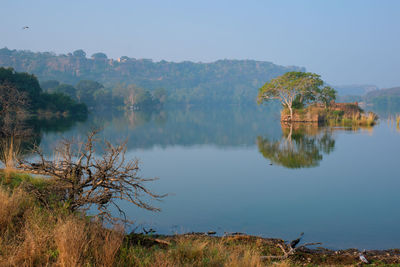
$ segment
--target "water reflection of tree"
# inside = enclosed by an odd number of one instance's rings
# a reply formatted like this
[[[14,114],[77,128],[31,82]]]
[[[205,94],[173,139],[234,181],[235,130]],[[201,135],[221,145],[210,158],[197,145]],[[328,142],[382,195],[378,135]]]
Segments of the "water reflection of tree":
[[[280,130],[275,127],[268,127],[269,123],[259,123],[260,121],[267,122],[273,121],[272,117],[265,119],[265,113],[256,109],[244,108],[240,109],[226,108],[194,108],[190,109],[172,108],[161,111],[130,111],[115,113],[112,119],[108,119],[104,120],[103,124],[99,124],[105,130],[101,133],[108,139],[119,140],[129,139],[128,146],[129,149],[146,148],[157,146],[165,147],[170,146],[214,145],[223,147],[252,146],[259,132],[268,133],[276,136],[280,134]],[[101,121],[93,116],[90,121],[96,120]],[[79,129],[79,132],[83,134],[86,130]]]
[[[120,111],[116,110],[112,111],[92,112],[86,122],[78,125],[71,131],[63,133],[63,137],[70,138],[84,138],[85,134],[93,128],[101,128],[100,137],[115,142],[123,140],[129,140],[127,145],[129,150],[134,149],[148,149],[154,147],[210,145],[221,147],[254,147],[254,140],[261,132],[278,138],[282,133],[276,120],[279,113],[269,112],[270,116],[265,117],[266,109],[245,107],[189,108],[172,107],[164,110],[146,111]],[[52,144],[56,143],[61,136],[52,135],[43,140],[41,147],[47,154],[53,150]]]
[[[128,125],[130,129],[136,128],[143,125],[149,123],[147,122],[153,121],[157,124],[161,124],[161,125],[165,123],[167,119],[166,117],[167,115],[165,111],[152,111],[154,110],[146,111],[133,111],[129,110],[125,112],[125,116],[128,121]]]
[[[257,136],[257,143],[260,153],[274,164],[283,166],[289,168],[301,168],[318,166],[320,161],[323,159],[323,154],[328,154],[334,150],[335,142],[332,136],[332,130],[327,127],[318,127],[318,125],[306,124],[291,124],[287,125],[282,125],[282,138],[279,140],[271,140],[267,137]]]

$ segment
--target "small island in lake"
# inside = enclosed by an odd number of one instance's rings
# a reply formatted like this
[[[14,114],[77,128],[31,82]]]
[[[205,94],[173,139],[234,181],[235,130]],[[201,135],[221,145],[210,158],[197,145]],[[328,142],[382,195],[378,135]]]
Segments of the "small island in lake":
[[[321,80],[319,75],[313,73],[297,72],[289,72],[272,80],[259,89],[258,100],[258,104],[271,100],[279,100],[283,107],[281,114],[281,122],[289,123],[294,122],[303,122],[324,123],[332,125],[344,125],[373,126],[377,120],[377,115],[371,112],[365,113],[359,106],[357,102],[351,103],[335,103],[337,93],[334,89],[327,85]]]

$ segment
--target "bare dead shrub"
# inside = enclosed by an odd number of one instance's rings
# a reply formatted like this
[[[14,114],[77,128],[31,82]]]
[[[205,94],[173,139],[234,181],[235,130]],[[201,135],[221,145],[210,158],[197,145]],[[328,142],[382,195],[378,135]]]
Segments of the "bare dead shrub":
[[[111,215],[110,205],[114,205],[124,218],[117,218],[127,221],[124,213],[117,203],[121,200],[126,201],[141,208],[153,211],[158,211],[159,209],[151,205],[144,199],[151,200],[158,200],[165,196],[155,194],[145,187],[144,183],[156,180],[156,178],[143,178],[138,175],[139,167],[138,160],[126,160],[125,155],[127,149],[126,142],[114,145],[107,141],[101,142],[97,139],[98,130],[92,130],[87,136],[86,141],[82,142],[71,140],[64,140],[55,148],[56,154],[52,160],[48,160],[39,149],[34,150],[40,159],[37,163],[22,162],[21,166],[29,171],[51,176],[54,184],[62,194],[61,200],[70,211],[83,210],[89,209],[93,206],[97,207],[99,217],[115,223],[116,218]],[[98,156],[95,149],[99,144],[102,148],[102,154]]]

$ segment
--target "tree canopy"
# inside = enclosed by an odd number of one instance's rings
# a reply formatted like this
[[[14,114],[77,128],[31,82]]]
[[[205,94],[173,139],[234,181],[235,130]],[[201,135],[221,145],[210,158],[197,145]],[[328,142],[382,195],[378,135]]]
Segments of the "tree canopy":
[[[24,101],[23,105],[20,101],[15,101],[15,103],[9,103],[12,105],[24,106],[24,109],[27,109],[27,112],[35,113],[41,111],[47,111],[53,113],[61,112],[62,113],[66,112],[70,114],[83,115],[87,113],[86,106],[83,104],[78,104],[65,92],[57,92],[55,89],[54,93],[47,92],[43,92],[36,77],[32,74],[16,72],[11,68],[4,68],[0,67],[0,85],[3,89],[0,93],[0,99],[5,100],[7,96],[5,88],[9,88],[6,90],[12,90],[13,94],[20,94],[24,95]],[[57,84],[56,82],[52,81],[46,85],[48,86]],[[59,85],[55,88],[61,87]]]
[[[26,73],[17,72],[12,68],[4,68],[0,67],[0,84],[4,85],[6,84],[14,86],[18,91],[26,93],[28,101],[32,104],[32,108],[37,108],[39,103],[40,95],[42,92],[42,90],[37,79],[34,75]]]
[[[330,101],[335,99],[336,93],[331,87],[327,86],[323,87],[324,83],[318,74],[306,72],[300,72],[295,71],[291,72],[288,72],[266,83],[259,89],[258,98],[258,102],[259,104],[263,102],[275,99],[279,100],[285,108],[289,109],[291,119],[293,116],[293,108],[298,106],[301,107],[310,102],[315,101],[321,102],[327,105],[331,102]]]
[[[332,88],[330,86],[326,86],[317,92],[317,99],[326,107],[328,107],[331,102],[336,99],[337,92]]]
[[[86,56],[86,52],[85,52],[81,49],[77,50],[76,49],[73,53],[73,56],[83,58],[87,57]]]
[[[107,59],[107,55],[105,53],[99,52],[97,53],[92,54],[92,55],[91,57],[96,60],[103,60]]]
[[[76,91],[79,102],[87,103],[87,105],[92,106],[93,106],[95,101],[94,96],[94,94],[98,91],[103,89],[104,87],[103,85],[95,81],[87,80],[81,80],[76,86],[77,91]]]

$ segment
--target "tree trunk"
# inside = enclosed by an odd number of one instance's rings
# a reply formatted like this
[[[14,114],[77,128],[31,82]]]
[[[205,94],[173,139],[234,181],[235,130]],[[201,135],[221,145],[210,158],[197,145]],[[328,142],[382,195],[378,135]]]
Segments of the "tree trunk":
[[[288,106],[290,113],[290,122],[292,122],[293,116],[293,111],[291,106]]]
[[[294,123],[290,122],[290,126],[289,130],[290,129],[287,137],[287,141],[290,146],[292,145],[292,138],[293,128],[293,124]]]

